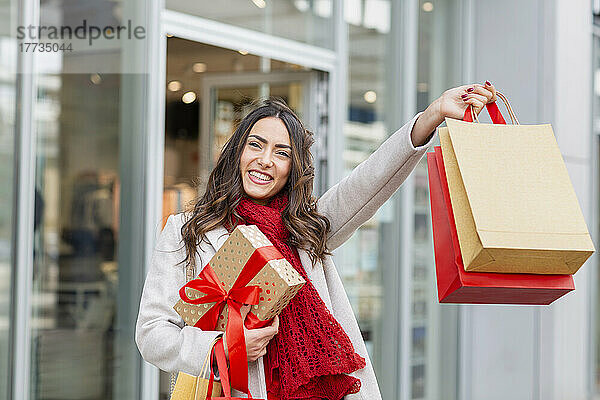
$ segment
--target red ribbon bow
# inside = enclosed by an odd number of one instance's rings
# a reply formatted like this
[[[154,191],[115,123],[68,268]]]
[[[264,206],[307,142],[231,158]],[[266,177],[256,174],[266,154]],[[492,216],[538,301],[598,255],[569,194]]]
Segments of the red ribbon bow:
[[[245,393],[251,398],[248,388],[248,371],[246,347],[243,326],[243,322],[240,309],[245,304],[255,305],[259,303],[260,286],[246,286],[266,264],[270,260],[284,258],[274,246],[265,246],[254,251],[229,291],[225,291],[224,284],[217,276],[210,264],[206,265],[196,279],[190,281],[180,289],[179,293],[182,300],[191,304],[216,303],[193,325],[204,330],[210,330],[215,329],[224,306],[228,304],[228,319],[226,327],[226,336],[231,372],[231,386]],[[245,324],[249,329],[266,325],[267,321],[259,320],[253,313],[249,313]],[[193,300],[187,296],[186,288],[196,289],[206,295]]]

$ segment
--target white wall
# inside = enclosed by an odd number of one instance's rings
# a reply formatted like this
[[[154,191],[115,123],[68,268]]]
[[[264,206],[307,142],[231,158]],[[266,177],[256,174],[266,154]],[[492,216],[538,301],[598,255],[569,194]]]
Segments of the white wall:
[[[550,21],[555,27],[554,80],[554,119],[553,124],[556,136],[589,227],[591,229],[592,199],[591,184],[592,167],[591,150],[591,135],[592,37],[592,14],[589,2],[581,1],[555,0],[555,12]],[[590,315],[591,297],[588,282],[591,277],[592,262],[588,262],[575,276],[576,291],[572,294],[542,313],[542,329],[552,329],[554,335],[542,337],[542,350],[553,348],[552,356],[541,360],[541,386],[547,388],[548,394],[545,398],[559,400],[565,399],[574,400],[587,398],[590,353],[588,324]]]
[[[470,2],[474,35],[467,40],[474,54],[471,66],[474,80],[479,83],[488,79],[509,97],[521,123],[552,123],[560,147],[589,227],[591,219],[591,93],[591,8],[588,1],[551,0],[480,0]],[[588,398],[589,359],[589,325],[590,294],[588,284],[592,263],[588,262],[575,276],[576,290],[548,307],[502,306],[462,306],[462,359],[461,400],[494,399],[575,400]]]

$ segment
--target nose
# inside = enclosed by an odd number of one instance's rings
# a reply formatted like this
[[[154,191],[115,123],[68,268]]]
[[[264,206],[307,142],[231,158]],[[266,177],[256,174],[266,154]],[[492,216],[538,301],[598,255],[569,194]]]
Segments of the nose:
[[[264,151],[260,156],[257,161],[260,166],[266,168],[272,167],[273,163],[271,153],[270,151]]]

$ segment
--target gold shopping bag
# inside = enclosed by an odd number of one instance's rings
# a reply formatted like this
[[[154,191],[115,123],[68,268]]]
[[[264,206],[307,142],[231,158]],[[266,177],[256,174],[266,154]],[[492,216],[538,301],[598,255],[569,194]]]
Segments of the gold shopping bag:
[[[206,400],[208,392],[210,373],[210,359],[211,352],[209,352],[203,363],[199,376],[195,376],[179,371],[176,382],[171,395],[170,400]],[[213,384],[212,397],[221,397],[222,391],[220,382],[214,381]],[[211,347],[216,343],[215,339]]]
[[[466,271],[511,273],[574,274],[595,250],[592,242],[551,125],[519,125],[507,100],[501,95],[513,120],[513,125],[473,123],[446,118],[447,127],[439,129],[444,164],[463,262]]]

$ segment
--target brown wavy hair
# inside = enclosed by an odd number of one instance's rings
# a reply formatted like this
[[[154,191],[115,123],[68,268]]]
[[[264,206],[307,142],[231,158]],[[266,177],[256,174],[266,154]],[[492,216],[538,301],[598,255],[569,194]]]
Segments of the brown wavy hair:
[[[273,117],[279,118],[285,125],[290,136],[292,165],[286,184],[281,191],[287,192],[289,203],[282,212],[283,222],[289,232],[288,244],[307,251],[313,264],[318,260],[323,261],[326,255],[331,255],[326,246],[326,236],[330,229],[330,221],[316,210],[316,199],[313,195],[314,167],[310,147],[314,142],[313,133],[307,130],[297,116],[281,98],[270,98],[260,103],[239,123],[233,134],[224,146],[216,164],[209,177],[205,193],[197,199],[191,210],[187,211],[186,220],[181,229],[186,255],[183,262],[195,269],[195,255],[199,244],[203,241],[208,242],[205,233],[219,226],[236,226],[238,221],[244,221],[236,212],[236,208],[244,194],[240,169],[240,159],[249,133],[256,122],[262,118]]]

